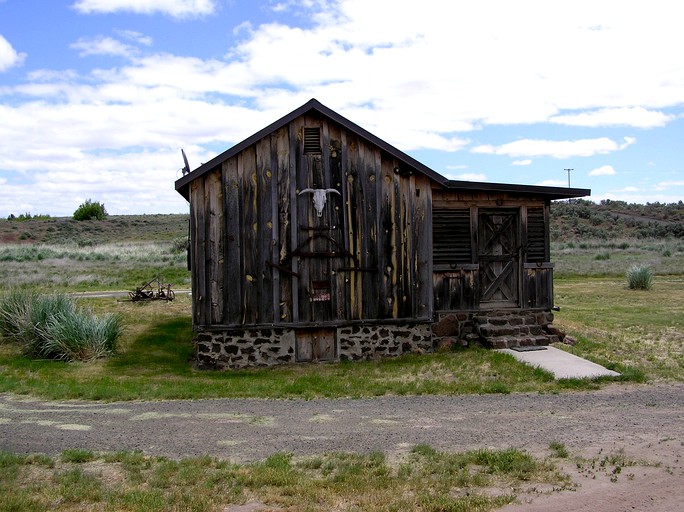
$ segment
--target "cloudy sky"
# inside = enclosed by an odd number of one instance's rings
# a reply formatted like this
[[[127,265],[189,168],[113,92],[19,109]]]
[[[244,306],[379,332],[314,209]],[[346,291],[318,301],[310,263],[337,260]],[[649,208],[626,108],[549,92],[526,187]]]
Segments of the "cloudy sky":
[[[182,167],[181,148],[185,149],[192,169],[314,98],[444,175],[462,180],[567,186],[569,168],[572,187],[592,188],[591,200],[616,199],[632,202],[675,202],[684,199],[684,32],[679,3],[671,0],[515,0],[0,0],[0,216],[25,213],[68,216],[86,199],[103,202],[110,214],[186,212],[187,204],[173,189]]]

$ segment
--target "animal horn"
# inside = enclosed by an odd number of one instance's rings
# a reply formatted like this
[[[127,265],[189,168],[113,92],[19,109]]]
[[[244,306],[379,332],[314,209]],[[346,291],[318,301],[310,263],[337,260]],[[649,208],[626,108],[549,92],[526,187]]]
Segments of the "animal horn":
[[[315,191],[315,190],[311,188],[307,188],[302,190],[297,194],[300,195],[304,193],[314,193]]]

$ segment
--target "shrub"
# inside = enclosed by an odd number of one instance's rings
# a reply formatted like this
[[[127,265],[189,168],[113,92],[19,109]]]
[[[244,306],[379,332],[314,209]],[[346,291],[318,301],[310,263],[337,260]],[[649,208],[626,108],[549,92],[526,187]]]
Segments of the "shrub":
[[[77,208],[73,215],[74,220],[80,221],[85,220],[103,220],[108,214],[103,203],[97,202],[93,202],[89,199],[88,199]]]
[[[67,360],[87,360],[107,356],[115,351],[116,343],[122,332],[120,316],[109,314],[99,318],[90,311],[77,308],[72,299],[63,294],[49,295],[39,295],[33,292],[15,290],[8,293],[0,299],[0,333],[9,340],[21,344],[23,353],[32,358]]]
[[[642,265],[634,265],[628,270],[627,275],[628,285],[630,289],[641,290],[650,290],[653,285],[653,272],[648,266]]]
[[[594,259],[599,261],[603,261],[611,259],[610,258],[610,253],[606,252],[605,253],[601,253],[596,255]]]

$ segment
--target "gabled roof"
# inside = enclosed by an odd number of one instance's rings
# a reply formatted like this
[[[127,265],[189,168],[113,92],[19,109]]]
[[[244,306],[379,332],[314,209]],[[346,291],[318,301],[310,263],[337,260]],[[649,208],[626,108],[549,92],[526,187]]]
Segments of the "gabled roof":
[[[544,196],[548,199],[558,199],[587,196],[591,194],[589,189],[582,189],[518,185],[450,180],[351,121],[325,106],[315,99],[311,99],[305,104],[197,168],[176,181],[174,188],[189,201],[189,183],[213,169],[255,143],[293,121],[297,118],[310,112],[315,111],[375,145],[412,169],[425,175],[438,184],[450,189],[524,193]]]

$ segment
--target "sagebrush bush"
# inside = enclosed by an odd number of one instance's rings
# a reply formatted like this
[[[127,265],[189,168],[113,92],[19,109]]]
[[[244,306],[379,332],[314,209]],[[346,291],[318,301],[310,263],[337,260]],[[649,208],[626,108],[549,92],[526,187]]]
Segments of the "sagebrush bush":
[[[76,209],[73,215],[74,220],[80,221],[85,220],[104,220],[108,214],[103,203],[97,202],[92,202],[91,199],[88,199]]]
[[[66,360],[88,360],[106,356],[115,351],[117,342],[122,332],[121,318],[117,315],[109,314],[99,318],[90,311],[77,308],[73,300],[63,294],[41,295],[28,291],[12,290],[0,299],[0,333],[8,340],[18,343],[26,355],[32,358]]]
[[[627,275],[628,285],[630,289],[641,290],[650,290],[653,285],[653,272],[648,266],[642,265],[634,265],[628,270]]]

